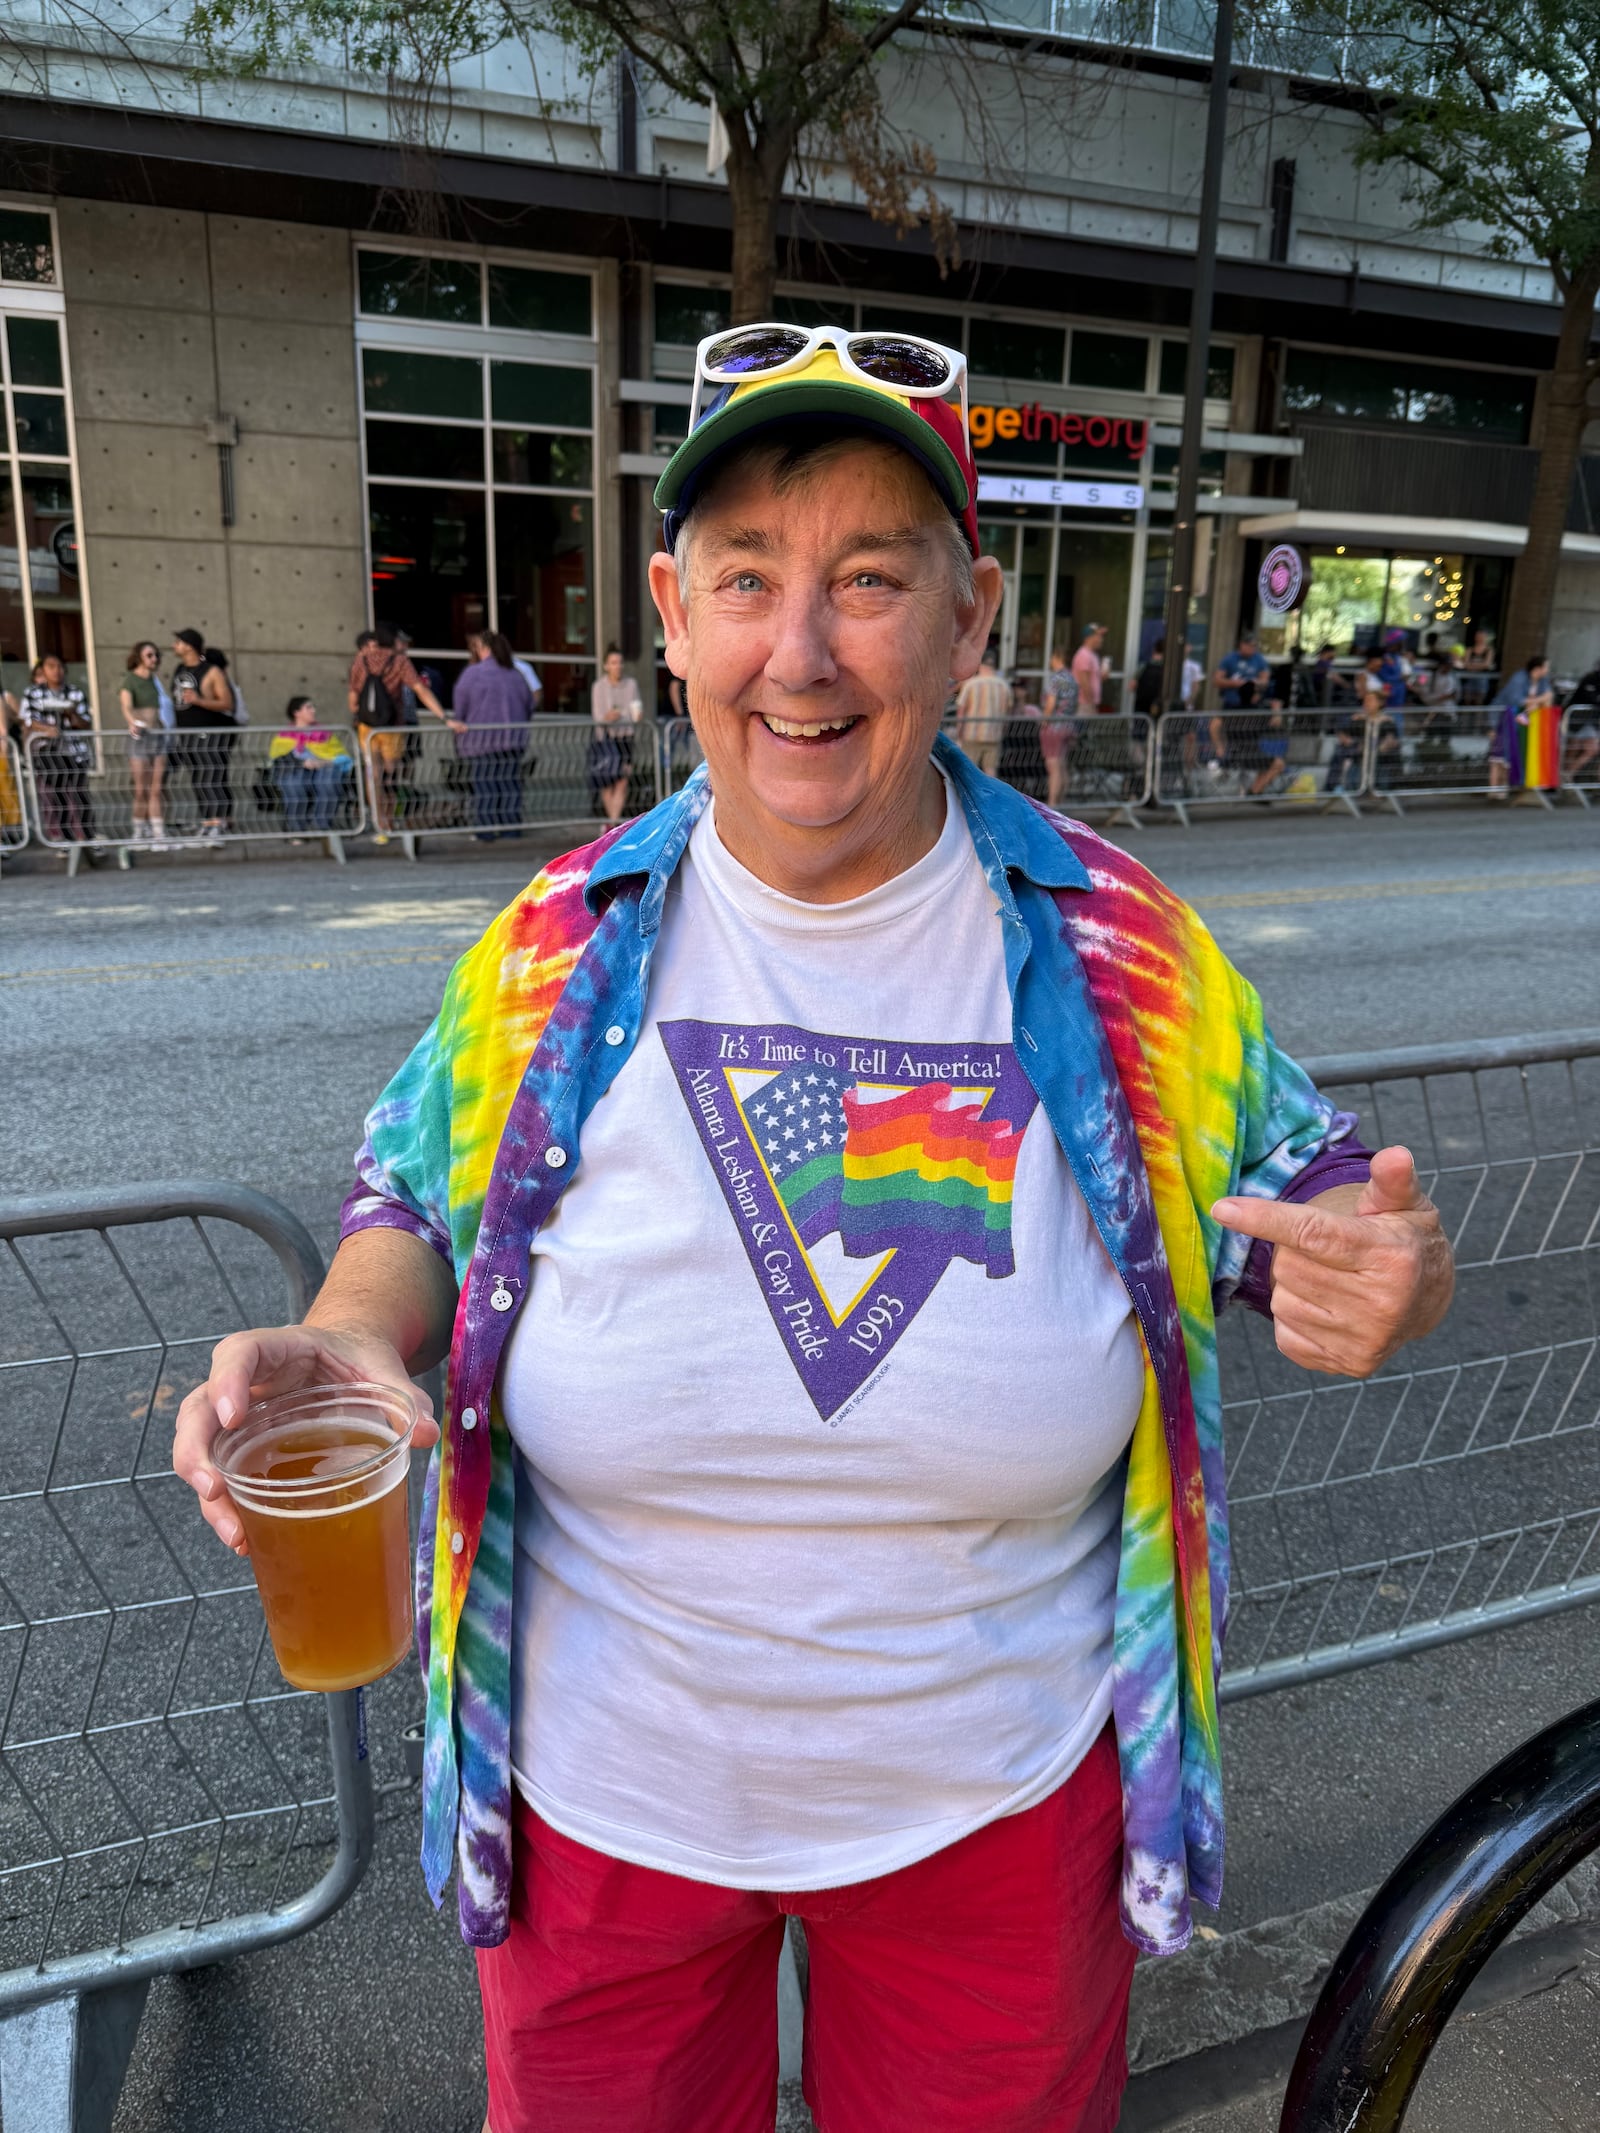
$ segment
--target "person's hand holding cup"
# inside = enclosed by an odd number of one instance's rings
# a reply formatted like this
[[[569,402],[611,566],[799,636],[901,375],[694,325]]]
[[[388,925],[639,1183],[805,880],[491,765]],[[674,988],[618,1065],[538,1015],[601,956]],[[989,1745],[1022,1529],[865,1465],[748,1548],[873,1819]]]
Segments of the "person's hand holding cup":
[[[411,1449],[437,1442],[438,1431],[398,1352],[386,1340],[313,1326],[289,1326],[231,1335],[216,1346],[209,1377],[180,1407],[174,1450],[174,1470],[195,1489],[207,1522],[237,1555],[250,1555],[280,1670],[293,1685],[327,1691],[358,1686],[387,1672],[410,1646],[411,1616],[406,1478]]]

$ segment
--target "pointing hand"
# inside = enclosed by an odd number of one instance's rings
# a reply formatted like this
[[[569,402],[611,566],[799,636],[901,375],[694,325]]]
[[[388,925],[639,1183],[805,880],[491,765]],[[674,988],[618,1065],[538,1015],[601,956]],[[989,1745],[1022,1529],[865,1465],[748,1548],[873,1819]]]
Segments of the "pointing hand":
[[[1273,1244],[1271,1307],[1278,1347],[1285,1356],[1308,1369],[1357,1377],[1371,1376],[1407,1342],[1430,1332],[1442,1320],[1453,1294],[1455,1260],[1436,1208],[1421,1189],[1410,1150],[1394,1145],[1374,1154],[1368,1183],[1337,1186],[1303,1204],[1235,1196],[1217,1200],[1211,1213],[1229,1229]]]

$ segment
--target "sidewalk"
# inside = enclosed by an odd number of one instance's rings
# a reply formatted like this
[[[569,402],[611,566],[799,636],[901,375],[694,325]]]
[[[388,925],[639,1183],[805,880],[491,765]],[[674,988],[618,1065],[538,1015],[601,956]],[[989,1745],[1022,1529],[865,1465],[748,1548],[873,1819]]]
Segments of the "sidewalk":
[[[1405,2119],[1406,2133],[1595,2133],[1600,2127],[1600,1961],[1578,1965],[1547,1988],[1480,2013],[1458,2012],[1436,2047]],[[1170,2133],[1278,2133],[1283,2086],[1281,2077],[1233,2104],[1163,2119]],[[795,2086],[781,2093],[775,2133],[813,2133],[813,2122]]]
[[[1594,2133],[1600,2126],[1600,1961],[1578,1964],[1547,1988],[1488,2010],[1458,2013],[1435,2048],[1405,2121],[1406,2133],[1579,2133]],[[1173,2133],[1277,2133],[1282,2087],[1275,2084],[1236,2104],[1168,2120]]]

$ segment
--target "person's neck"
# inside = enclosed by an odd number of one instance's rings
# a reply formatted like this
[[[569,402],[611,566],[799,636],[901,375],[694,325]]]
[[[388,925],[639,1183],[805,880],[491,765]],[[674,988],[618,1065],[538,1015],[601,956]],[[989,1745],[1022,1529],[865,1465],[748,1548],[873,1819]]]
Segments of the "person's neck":
[[[930,762],[911,803],[888,815],[863,809],[844,823],[814,829],[716,800],[716,832],[729,854],[764,884],[798,901],[823,905],[842,903],[866,894],[908,870],[934,848],[944,827],[946,803],[944,780]]]

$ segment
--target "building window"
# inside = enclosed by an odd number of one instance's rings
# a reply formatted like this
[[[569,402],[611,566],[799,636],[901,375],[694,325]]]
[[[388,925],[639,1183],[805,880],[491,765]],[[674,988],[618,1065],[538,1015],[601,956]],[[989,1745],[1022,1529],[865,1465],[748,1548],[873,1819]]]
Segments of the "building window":
[[[1076,329],[1072,333],[1069,382],[1077,386],[1142,394],[1147,390],[1148,339]]]
[[[544,710],[586,710],[594,668],[595,364],[508,355],[514,334],[588,337],[593,324],[591,278],[516,264],[361,250],[357,260],[362,320],[416,321],[399,346],[358,326],[374,618],[409,632],[417,655],[452,671],[461,662],[469,633],[496,627],[540,670]]]
[[[0,298],[0,421],[4,425],[0,461],[0,683],[14,695],[26,682],[35,660],[58,655],[79,686],[90,687],[62,327],[59,317],[38,312],[6,313]],[[29,239],[29,259],[50,262],[49,217],[16,215],[11,220],[43,224],[44,236]],[[12,238],[0,222],[0,237],[8,278],[15,280]]]
[[[479,326],[589,338],[593,332],[591,276],[441,255],[399,253],[362,248],[357,255],[358,306],[366,317],[415,319],[444,325]]]
[[[668,282],[657,280],[654,294],[654,332],[656,343],[693,348],[705,337],[727,328],[731,320],[730,293],[727,289]]]
[[[1213,342],[1208,346],[1206,398],[1232,402],[1235,352],[1232,347]],[[1161,344],[1158,389],[1164,395],[1182,396],[1185,389],[1188,343],[1181,340],[1163,340]]]
[[[1284,413],[1295,418],[1377,425],[1405,425],[1518,444],[1527,442],[1536,380],[1530,375],[1461,369],[1438,364],[1292,348],[1287,352],[1282,395]]]
[[[52,226],[50,214],[0,206],[0,282],[54,286],[56,277]]]
[[[973,319],[969,327],[968,366],[974,375],[1056,383],[1062,380],[1066,333],[1061,329],[1005,320]]]
[[[1457,553],[1418,557],[1321,549],[1310,554],[1310,585],[1302,607],[1289,620],[1295,627],[1291,638],[1312,654],[1326,641],[1340,653],[1359,656],[1381,647],[1392,632],[1402,632],[1410,650],[1454,643],[1465,635],[1471,560]]]

